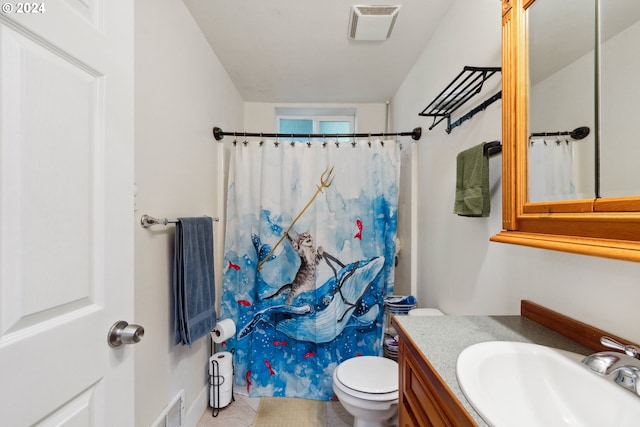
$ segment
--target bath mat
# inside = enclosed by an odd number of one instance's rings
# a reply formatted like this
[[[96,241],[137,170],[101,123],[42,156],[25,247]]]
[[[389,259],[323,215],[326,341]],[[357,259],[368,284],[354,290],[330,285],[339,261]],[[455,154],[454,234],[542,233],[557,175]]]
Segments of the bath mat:
[[[327,424],[327,402],[307,399],[279,397],[261,397],[253,426],[256,427],[325,427]]]

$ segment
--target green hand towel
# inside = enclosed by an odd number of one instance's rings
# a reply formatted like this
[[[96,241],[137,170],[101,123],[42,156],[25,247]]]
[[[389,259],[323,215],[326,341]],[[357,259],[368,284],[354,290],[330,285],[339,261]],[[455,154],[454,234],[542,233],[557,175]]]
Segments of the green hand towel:
[[[454,208],[454,213],[462,216],[481,217],[489,217],[490,209],[489,178],[489,158],[485,153],[483,148],[485,143],[481,144],[461,152],[457,156],[456,194]]]

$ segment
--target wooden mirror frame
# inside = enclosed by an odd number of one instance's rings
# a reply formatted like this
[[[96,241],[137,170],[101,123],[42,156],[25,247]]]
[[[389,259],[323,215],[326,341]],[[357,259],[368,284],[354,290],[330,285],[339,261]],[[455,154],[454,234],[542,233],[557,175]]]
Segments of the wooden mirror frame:
[[[600,198],[563,201],[529,203],[527,197],[528,99],[529,85],[528,70],[527,9],[537,0],[502,0],[502,130],[503,148],[502,153],[503,191],[503,230],[490,239],[493,241],[631,261],[640,261],[640,197]]]

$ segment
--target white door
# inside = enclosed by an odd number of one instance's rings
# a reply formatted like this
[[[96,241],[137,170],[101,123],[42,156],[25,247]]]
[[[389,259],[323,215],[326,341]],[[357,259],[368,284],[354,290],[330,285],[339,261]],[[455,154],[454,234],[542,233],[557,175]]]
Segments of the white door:
[[[46,0],[32,4],[3,0],[0,25],[0,426],[133,426],[133,346],[114,348],[107,346],[107,330],[118,320],[133,322],[133,2],[122,0]]]

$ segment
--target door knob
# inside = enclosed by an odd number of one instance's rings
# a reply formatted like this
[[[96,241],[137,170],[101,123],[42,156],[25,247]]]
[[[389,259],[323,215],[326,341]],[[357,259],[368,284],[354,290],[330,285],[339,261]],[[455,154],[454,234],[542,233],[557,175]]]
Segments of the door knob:
[[[108,345],[115,348],[127,344],[134,344],[140,341],[144,335],[144,329],[141,325],[129,324],[125,321],[118,321],[113,324],[108,333]]]

